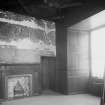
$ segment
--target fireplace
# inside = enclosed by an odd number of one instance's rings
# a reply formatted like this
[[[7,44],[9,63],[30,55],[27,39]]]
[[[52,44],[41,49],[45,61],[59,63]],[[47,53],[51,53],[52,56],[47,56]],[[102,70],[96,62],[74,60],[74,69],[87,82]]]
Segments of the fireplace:
[[[40,64],[26,64],[28,63],[24,64],[10,64],[4,63],[6,64],[0,64],[0,85],[1,83],[0,88],[0,98],[3,99],[10,99],[23,98],[29,96],[33,96],[40,95],[42,90],[41,85],[42,87],[41,83],[42,85],[41,78],[41,69]]]
[[[5,78],[6,82],[4,83],[6,83],[7,97],[8,99],[20,97],[30,96],[32,93],[32,74],[25,74],[21,75],[10,75],[6,76],[6,80]]]

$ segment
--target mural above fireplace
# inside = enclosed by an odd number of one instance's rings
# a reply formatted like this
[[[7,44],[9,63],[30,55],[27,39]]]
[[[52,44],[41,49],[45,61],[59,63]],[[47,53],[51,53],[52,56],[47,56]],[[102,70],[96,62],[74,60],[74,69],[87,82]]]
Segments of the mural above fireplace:
[[[55,23],[53,22],[41,20],[36,19],[32,17],[24,16],[17,14],[16,14],[9,12],[2,12],[1,10],[0,15],[0,62],[36,62],[40,62],[40,56],[44,55],[51,56],[56,56],[56,50],[55,27]]]

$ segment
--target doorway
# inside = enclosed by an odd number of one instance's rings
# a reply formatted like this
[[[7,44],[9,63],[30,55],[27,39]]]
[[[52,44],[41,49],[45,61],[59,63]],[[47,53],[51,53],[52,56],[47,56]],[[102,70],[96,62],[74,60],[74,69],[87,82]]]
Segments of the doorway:
[[[50,57],[52,56],[48,57],[50,56],[45,56],[41,57],[41,66],[42,80],[42,90],[49,90],[50,89],[55,91],[56,89],[56,57]]]

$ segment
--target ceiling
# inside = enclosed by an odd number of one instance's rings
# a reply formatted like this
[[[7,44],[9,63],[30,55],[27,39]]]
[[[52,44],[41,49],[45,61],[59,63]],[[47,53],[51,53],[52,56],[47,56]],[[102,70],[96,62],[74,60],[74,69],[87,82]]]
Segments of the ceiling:
[[[105,27],[105,10],[102,11],[94,15],[79,22],[69,27],[69,29],[74,30],[88,31],[90,31],[101,28],[101,27]]]
[[[71,9],[78,8],[79,8],[88,4],[96,3],[96,1],[94,0],[0,0],[0,9],[6,11],[4,10],[9,11],[25,15],[32,16],[37,18],[41,18],[45,19],[54,20],[64,18],[64,17],[68,12],[68,8],[71,12],[73,10]],[[99,0],[100,3],[101,0]]]

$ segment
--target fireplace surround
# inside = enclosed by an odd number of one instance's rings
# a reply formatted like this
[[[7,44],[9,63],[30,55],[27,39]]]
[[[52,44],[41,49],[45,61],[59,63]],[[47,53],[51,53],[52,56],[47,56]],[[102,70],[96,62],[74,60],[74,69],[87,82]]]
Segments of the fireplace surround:
[[[6,64],[0,64],[0,91],[1,95],[0,93],[0,99],[11,99],[25,97],[29,96],[40,95],[42,89],[41,88],[41,75],[40,64],[8,64],[4,63]]]
[[[6,87],[8,99],[12,98],[21,97],[22,95],[22,97],[26,96],[30,96],[32,93],[32,74],[24,74],[22,75],[14,75],[6,76],[5,78],[6,82],[5,80],[6,86]]]

